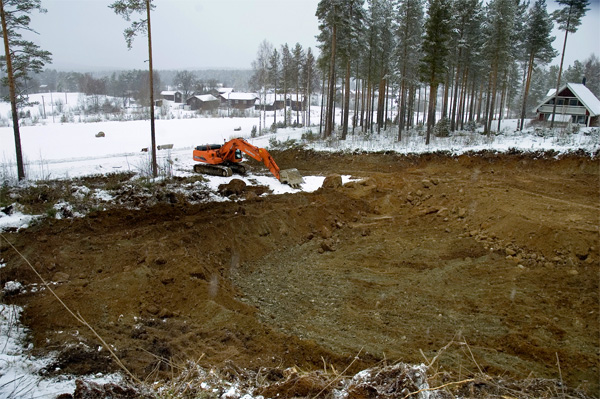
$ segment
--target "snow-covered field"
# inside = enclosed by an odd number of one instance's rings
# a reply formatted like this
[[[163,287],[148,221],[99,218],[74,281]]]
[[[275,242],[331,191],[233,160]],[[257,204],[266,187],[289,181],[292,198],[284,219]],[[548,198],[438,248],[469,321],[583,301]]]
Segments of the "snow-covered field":
[[[27,178],[31,180],[63,179],[93,174],[120,171],[144,172],[149,167],[148,153],[140,151],[150,146],[150,121],[110,121],[91,123],[53,123],[51,118],[39,120],[36,126],[21,126],[21,142]],[[568,133],[569,129],[558,129],[554,132],[543,132],[530,129],[523,132],[516,132],[516,120],[504,120],[499,133],[488,137],[477,132],[461,132],[445,138],[432,137],[430,145],[426,145],[423,131],[414,130],[398,141],[396,128],[386,131],[363,134],[357,128],[354,134],[350,132],[346,141],[335,140],[307,143],[307,147],[325,151],[395,151],[399,153],[420,153],[438,151],[448,151],[458,154],[469,151],[491,150],[504,151],[512,148],[524,151],[552,150],[563,152],[581,148],[593,153],[600,148],[598,128],[582,128],[576,133]],[[320,127],[279,129],[277,132],[251,138],[252,127],[259,126],[258,117],[242,118],[192,118],[156,120],[156,145],[172,144],[174,149],[157,151],[159,167],[169,158],[177,175],[185,174],[193,169],[192,148],[198,145],[222,143],[234,137],[243,137],[256,146],[269,148],[269,140],[296,140],[299,144],[303,134],[309,132],[318,135]],[[16,179],[14,132],[11,127],[0,127],[0,177],[3,181]],[[318,121],[318,107],[313,112],[312,121]],[[267,124],[271,124],[274,116],[267,114]],[[103,132],[106,137],[95,137],[98,132]],[[0,108],[0,114],[6,115],[6,109]]]
[[[256,146],[269,148],[270,142],[292,140],[320,151],[393,151],[400,153],[420,153],[436,151],[447,151],[458,154],[466,152],[483,150],[504,151],[511,149],[526,151],[554,150],[561,153],[582,149],[590,154],[600,150],[600,134],[598,128],[581,128],[575,134],[566,129],[558,129],[551,133],[532,129],[516,133],[516,120],[503,121],[500,132],[489,137],[476,133],[458,133],[446,138],[433,137],[430,145],[426,146],[424,135],[416,130],[397,141],[395,128],[380,133],[360,134],[358,130],[344,141],[335,140],[302,143],[302,135],[311,132],[318,136],[319,127],[279,129],[277,133],[251,138],[252,126],[259,126],[259,118],[193,118],[189,117],[180,119],[163,119],[156,122],[157,145],[172,144],[174,149],[157,151],[159,168],[168,166],[173,175],[186,176],[193,172],[192,148],[198,145],[220,143],[234,137],[243,137]],[[27,184],[34,184],[35,180],[61,179],[120,171],[131,171],[143,174],[149,170],[149,154],[140,150],[150,147],[150,121],[109,121],[93,123],[60,123],[59,116],[42,118],[41,106],[35,106],[29,111],[38,119],[36,125],[21,127],[22,150],[26,165]],[[0,305],[0,397],[34,398],[53,397],[58,393],[73,392],[74,380],[68,376],[61,379],[46,380],[39,377],[37,372],[49,362],[45,359],[34,359],[28,356],[24,345],[26,333],[18,323],[20,309],[14,306]],[[0,127],[0,180],[16,185],[15,147],[12,126]],[[8,226],[25,227],[33,217],[17,213],[7,216],[0,212],[0,232]],[[252,179],[270,187],[275,194],[296,191],[290,187],[282,184],[271,176],[251,175],[244,180]],[[324,176],[304,176],[303,191],[315,191],[322,183]],[[213,189],[232,178],[210,177],[208,185]],[[81,101],[80,97],[67,98],[64,94],[54,93],[55,99],[64,97],[64,105]],[[0,116],[8,115],[7,104],[0,104]],[[113,376],[90,376],[103,381],[117,378]],[[318,121],[318,107],[311,117],[313,121]],[[267,116],[267,124],[272,123],[273,113]],[[105,137],[95,137],[98,132],[104,132]],[[46,103],[46,111],[51,110]]]

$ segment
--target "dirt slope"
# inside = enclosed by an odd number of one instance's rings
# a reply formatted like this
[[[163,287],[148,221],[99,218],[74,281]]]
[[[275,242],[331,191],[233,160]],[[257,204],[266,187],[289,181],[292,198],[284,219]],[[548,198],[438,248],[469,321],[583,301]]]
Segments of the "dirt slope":
[[[599,370],[598,224],[599,218],[599,161],[575,155],[558,159],[541,155],[472,154],[455,158],[439,154],[409,157],[386,154],[326,154],[290,150],[273,154],[282,168],[296,167],[304,174],[347,174],[361,180],[311,193],[261,197],[235,202],[194,205],[182,202],[152,206],[138,211],[119,209],[93,213],[84,218],[46,222],[8,237],[47,279],[56,282],[56,293],[93,326],[113,346],[128,368],[141,377],[170,369],[162,359],[176,363],[191,358],[216,366],[232,361],[237,365],[251,368],[294,365],[317,369],[327,362],[342,368],[362,349],[356,370],[383,359],[419,362],[433,358],[448,342],[455,342],[439,358],[441,369],[465,376],[477,370],[516,377],[558,378],[557,357],[566,383],[597,395]],[[29,289],[4,299],[27,306],[23,322],[31,328],[35,348],[61,351],[60,370],[86,372],[116,367],[93,335],[68,315],[46,290]],[[0,272],[0,283],[16,279],[26,284],[38,283],[35,276],[5,243],[1,255],[9,265]]]

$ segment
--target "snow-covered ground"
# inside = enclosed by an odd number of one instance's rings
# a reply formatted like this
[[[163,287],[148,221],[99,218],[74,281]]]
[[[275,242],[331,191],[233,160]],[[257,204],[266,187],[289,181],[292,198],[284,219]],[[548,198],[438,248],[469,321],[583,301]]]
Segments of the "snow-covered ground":
[[[140,151],[150,147],[150,121],[110,121],[91,123],[53,123],[50,118],[40,120],[38,125],[20,127],[21,142],[26,174],[29,180],[63,179],[86,175],[119,171],[143,172],[148,169],[148,153]],[[577,133],[568,133],[570,129],[558,129],[552,132],[530,129],[523,132],[516,132],[516,120],[504,120],[501,125],[500,133],[486,136],[476,132],[461,132],[445,138],[432,136],[430,145],[426,145],[423,130],[414,130],[397,141],[397,129],[364,134],[358,129],[349,133],[346,141],[336,140],[306,143],[307,147],[323,151],[395,151],[399,153],[420,153],[438,151],[447,151],[457,154],[469,151],[491,150],[504,151],[512,148],[523,151],[553,150],[563,152],[581,148],[591,152],[597,151],[600,146],[597,128],[580,128]],[[240,118],[193,118],[156,120],[156,145],[173,144],[173,150],[157,150],[159,167],[169,160],[176,175],[184,175],[192,170],[192,148],[198,145],[222,143],[232,138],[243,137],[256,146],[269,148],[270,140],[295,140],[300,143],[303,134],[319,135],[319,127],[278,129],[277,133],[270,133],[254,138],[250,137],[252,129],[259,126],[258,117]],[[0,127],[0,177],[3,181],[16,179],[14,132],[11,127]],[[318,121],[318,108],[313,108],[312,121]],[[266,117],[267,124],[273,123],[272,113]],[[103,132],[105,137],[95,137],[98,132]]]
[[[311,133],[318,136],[319,127],[279,129],[276,133],[251,138],[251,130],[260,123],[257,117],[241,118],[213,118],[191,117],[180,119],[164,119],[156,121],[156,139],[158,145],[172,144],[174,149],[157,151],[159,168],[168,168],[174,175],[183,176],[190,175],[193,167],[192,148],[198,145],[221,143],[235,137],[243,137],[256,146],[268,148],[274,140],[282,142],[293,140],[320,151],[395,151],[399,153],[420,153],[438,151],[448,151],[456,154],[481,150],[504,151],[515,149],[523,151],[541,151],[552,150],[562,153],[582,149],[590,154],[600,150],[600,134],[597,128],[582,128],[574,134],[570,129],[558,129],[553,132],[530,129],[523,132],[516,132],[516,120],[503,121],[499,133],[489,136],[478,133],[458,133],[446,138],[432,137],[430,145],[426,145],[422,131],[415,130],[398,141],[396,129],[364,135],[357,130],[344,141],[336,139],[316,142],[302,142],[302,136]],[[60,117],[51,115],[52,104],[48,104],[49,94],[43,98],[47,113],[44,119],[42,105],[32,107],[30,111],[37,124],[21,127],[21,143],[29,184],[37,180],[61,179],[120,171],[131,171],[143,174],[149,170],[149,154],[140,150],[150,147],[150,121],[108,121],[92,123],[60,123]],[[26,332],[18,323],[20,308],[0,304],[0,397],[33,398],[53,397],[58,393],[73,392],[74,380],[67,376],[61,379],[46,380],[39,377],[38,372],[48,363],[48,359],[34,359],[27,355],[28,348],[24,346]],[[0,127],[0,180],[14,184],[16,180],[15,147],[12,126]],[[0,211],[0,232],[7,227],[26,228],[33,217],[15,211],[9,216]],[[243,180],[268,186],[277,194],[297,191],[269,176],[251,174]],[[82,103],[80,95],[55,93],[52,100],[61,99],[62,107]],[[313,191],[320,187],[325,176],[304,176],[303,191]],[[215,191],[219,184],[228,182],[232,178],[210,177],[208,185]],[[0,104],[0,116],[8,115],[7,104]],[[318,108],[314,108],[311,119],[318,122]],[[266,119],[268,126],[274,121],[272,112]],[[91,376],[103,381],[117,377]],[[42,102],[41,94],[31,99]],[[95,137],[100,132],[104,132],[104,137]]]

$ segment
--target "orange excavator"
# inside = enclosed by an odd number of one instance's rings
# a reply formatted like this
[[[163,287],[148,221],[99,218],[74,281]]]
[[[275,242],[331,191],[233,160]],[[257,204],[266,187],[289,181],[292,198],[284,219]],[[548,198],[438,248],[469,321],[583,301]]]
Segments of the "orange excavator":
[[[241,163],[243,159],[242,152],[256,160],[263,163],[278,180],[283,183],[295,188],[299,188],[304,181],[297,169],[291,169],[281,170],[266,149],[254,146],[241,138],[237,138],[229,141],[221,145],[217,144],[197,146],[193,151],[193,159],[201,163],[194,164],[194,172],[220,176],[231,176],[232,173],[245,174],[247,167]]]

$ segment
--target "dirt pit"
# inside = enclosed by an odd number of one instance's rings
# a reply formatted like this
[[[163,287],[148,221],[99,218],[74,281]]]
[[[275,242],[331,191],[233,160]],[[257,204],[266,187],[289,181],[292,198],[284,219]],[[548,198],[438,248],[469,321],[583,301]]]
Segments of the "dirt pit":
[[[349,372],[367,368],[383,360],[422,363],[437,357],[438,370],[461,378],[478,372],[513,378],[562,378],[567,385],[597,396],[599,375],[599,161],[583,155],[553,157],[548,154],[492,154],[403,156],[388,154],[330,154],[292,150],[272,154],[282,168],[298,168],[303,175],[351,175],[352,181],[338,188],[335,183],[316,192],[266,196],[251,195],[245,200],[194,205],[184,201],[132,210],[116,208],[69,220],[49,220],[7,237],[52,286],[67,306],[82,316],[111,347],[129,370],[141,379],[171,375],[174,366],[191,358],[206,366],[234,365],[250,369],[296,366],[304,370],[322,369],[324,364],[342,371],[360,353]],[[0,251],[7,266],[0,271],[0,283],[19,280],[26,288],[17,294],[5,295],[4,301],[26,306],[22,322],[29,328],[36,351],[60,354],[47,372],[86,373],[118,369],[92,332],[69,315],[10,246],[3,242]]]

